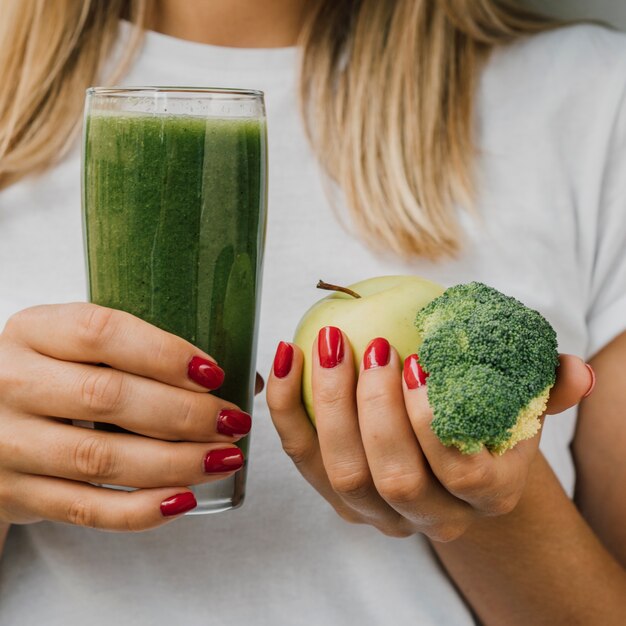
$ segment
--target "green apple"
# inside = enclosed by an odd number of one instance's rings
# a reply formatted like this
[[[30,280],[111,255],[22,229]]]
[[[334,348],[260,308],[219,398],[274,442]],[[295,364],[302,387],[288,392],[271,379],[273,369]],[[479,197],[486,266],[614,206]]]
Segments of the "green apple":
[[[432,300],[444,293],[444,288],[437,284],[416,276],[382,276],[368,279],[349,286],[346,291],[352,291],[354,295],[337,290],[312,306],[301,319],[295,332],[294,343],[300,347],[304,354],[302,389],[303,402],[310,419],[314,422],[311,379],[312,371],[312,348],[320,329],[328,325],[338,327],[348,336],[353,352],[355,364],[358,372],[364,351],[370,341],[377,337],[385,337],[398,352],[401,360],[415,352],[420,342],[420,337],[415,327],[414,322],[417,312]]]

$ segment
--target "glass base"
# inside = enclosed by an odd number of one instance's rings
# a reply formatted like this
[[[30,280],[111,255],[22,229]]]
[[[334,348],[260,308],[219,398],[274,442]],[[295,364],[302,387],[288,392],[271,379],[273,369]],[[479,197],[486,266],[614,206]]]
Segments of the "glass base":
[[[184,514],[186,515],[200,515],[217,513],[233,509],[240,507],[243,503],[245,495],[245,485],[247,468],[245,464],[244,467],[232,476],[216,482],[199,485],[195,485],[190,487],[198,502],[198,506],[194,509]]]

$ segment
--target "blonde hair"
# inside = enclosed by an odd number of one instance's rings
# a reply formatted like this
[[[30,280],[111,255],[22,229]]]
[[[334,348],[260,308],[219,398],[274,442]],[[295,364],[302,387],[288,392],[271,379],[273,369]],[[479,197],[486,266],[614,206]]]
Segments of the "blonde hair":
[[[357,232],[371,247],[408,257],[421,256],[433,259],[456,253],[462,243],[456,205],[471,207],[474,195],[473,165],[475,161],[473,105],[479,71],[490,50],[525,35],[553,27],[555,22],[502,0],[316,0],[302,32],[301,101],[308,137],[326,173],[341,189]],[[48,166],[67,149],[80,125],[84,89],[93,83],[113,80],[100,76],[116,41],[119,18],[123,14],[137,26],[117,67],[118,76],[140,44],[140,34],[149,19],[149,0],[0,0],[3,18],[0,27],[0,188]]]
[[[354,226],[371,247],[408,257],[417,255],[433,259],[457,253],[461,240],[456,204],[472,208],[474,196],[474,99],[480,67],[493,47],[554,26],[551,20],[498,0],[358,0],[343,2],[319,2],[302,36],[304,50],[301,97],[309,138],[326,172],[342,189]]]
[[[67,151],[74,141],[81,124],[85,89],[98,80],[115,81],[127,66],[138,46],[141,34],[140,28],[135,29],[125,50],[108,78],[101,76],[116,43],[120,18],[126,9],[128,18],[140,26],[145,26],[147,0],[67,0],[0,0],[0,103],[0,190],[28,174],[40,171],[48,167]]]

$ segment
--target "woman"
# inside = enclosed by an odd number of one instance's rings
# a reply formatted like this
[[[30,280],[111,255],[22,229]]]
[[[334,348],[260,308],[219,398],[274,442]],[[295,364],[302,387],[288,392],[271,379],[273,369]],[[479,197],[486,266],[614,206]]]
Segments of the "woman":
[[[620,374],[626,351],[626,282],[624,197],[626,46],[623,37],[591,26],[555,30],[549,22],[493,1],[307,2],[303,0],[184,2],[164,0],[153,4],[116,2],[4,3],[2,62],[1,259],[2,318],[10,318],[0,338],[0,518],[10,530],[0,566],[0,624],[166,624],[472,624],[476,616],[486,624],[620,623],[626,598],[624,481],[625,393]],[[239,432],[218,421],[220,402],[202,390],[212,386],[186,369],[197,349],[129,316],[76,303],[30,308],[33,303],[84,300],[79,201],[79,154],[75,142],[63,160],[52,164],[79,120],[83,88],[97,82],[135,45],[128,23],[117,33],[120,14],[150,30],[123,79],[124,84],[205,84],[262,88],[267,93],[272,176],[259,364],[268,370],[276,343],[290,334],[314,295],[312,287],[319,276],[347,283],[372,275],[414,273],[448,284],[481,279],[541,310],[558,330],[561,352],[586,355],[598,374],[597,389],[575,409],[546,420],[539,453],[537,437],[499,459],[460,456],[432,441],[424,389],[399,386],[397,355],[391,350],[389,365],[362,371],[356,407],[349,355],[339,349],[346,337],[326,329],[336,368],[316,367],[318,435],[309,427],[298,399],[302,353],[283,344],[269,381],[268,400],[283,445],[314,489],[308,489],[281,450],[261,402],[256,409],[247,504],[238,511],[163,525],[190,506],[185,485],[229,476],[235,465],[199,472],[200,460],[216,450],[232,451]],[[90,438],[62,418],[95,418],[150,428],[155,423],[181,445],[130,435],[123,442]],[[592,389],[592,375],[577,357],[564,357],[549,409],[555,412],[571,407]],[[300,82],[313,151],[308,147],[297,107],[297,40],[304,53]],[[343,230],[323,191],[326,174],[340,184],[339,216],[354,232]],[[130,495],[88,487],[93,479],[146,487]],[[140,530],[159,526],[148,534],[100,533],[93,529]],[[107,362],[111,370],[92,369],[89,362]],[[193,396],[193,412],[177,420]]]

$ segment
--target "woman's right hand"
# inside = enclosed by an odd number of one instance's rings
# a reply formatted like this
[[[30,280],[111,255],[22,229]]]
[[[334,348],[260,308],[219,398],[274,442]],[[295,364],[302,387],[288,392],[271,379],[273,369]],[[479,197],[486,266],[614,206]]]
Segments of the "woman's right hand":
[[[9,319],[0,337],[0,523],[21,524],[49,520],[117,531],[138,531],[158,526],[196,505],[188,486],[223,479],[242,467],[244,457],[233,443],[250,430],[250,417],[231,404],[206,393],[222,384],[224,373],[208,356],[184,340],[126,313],[86,303],[38,306],[21,311]],[[117,425],[138,434],[106,432],[73,426],[70,420],[96,421]],[[102,488],[89,483],[109,484],[139,488],[131,492]]]

